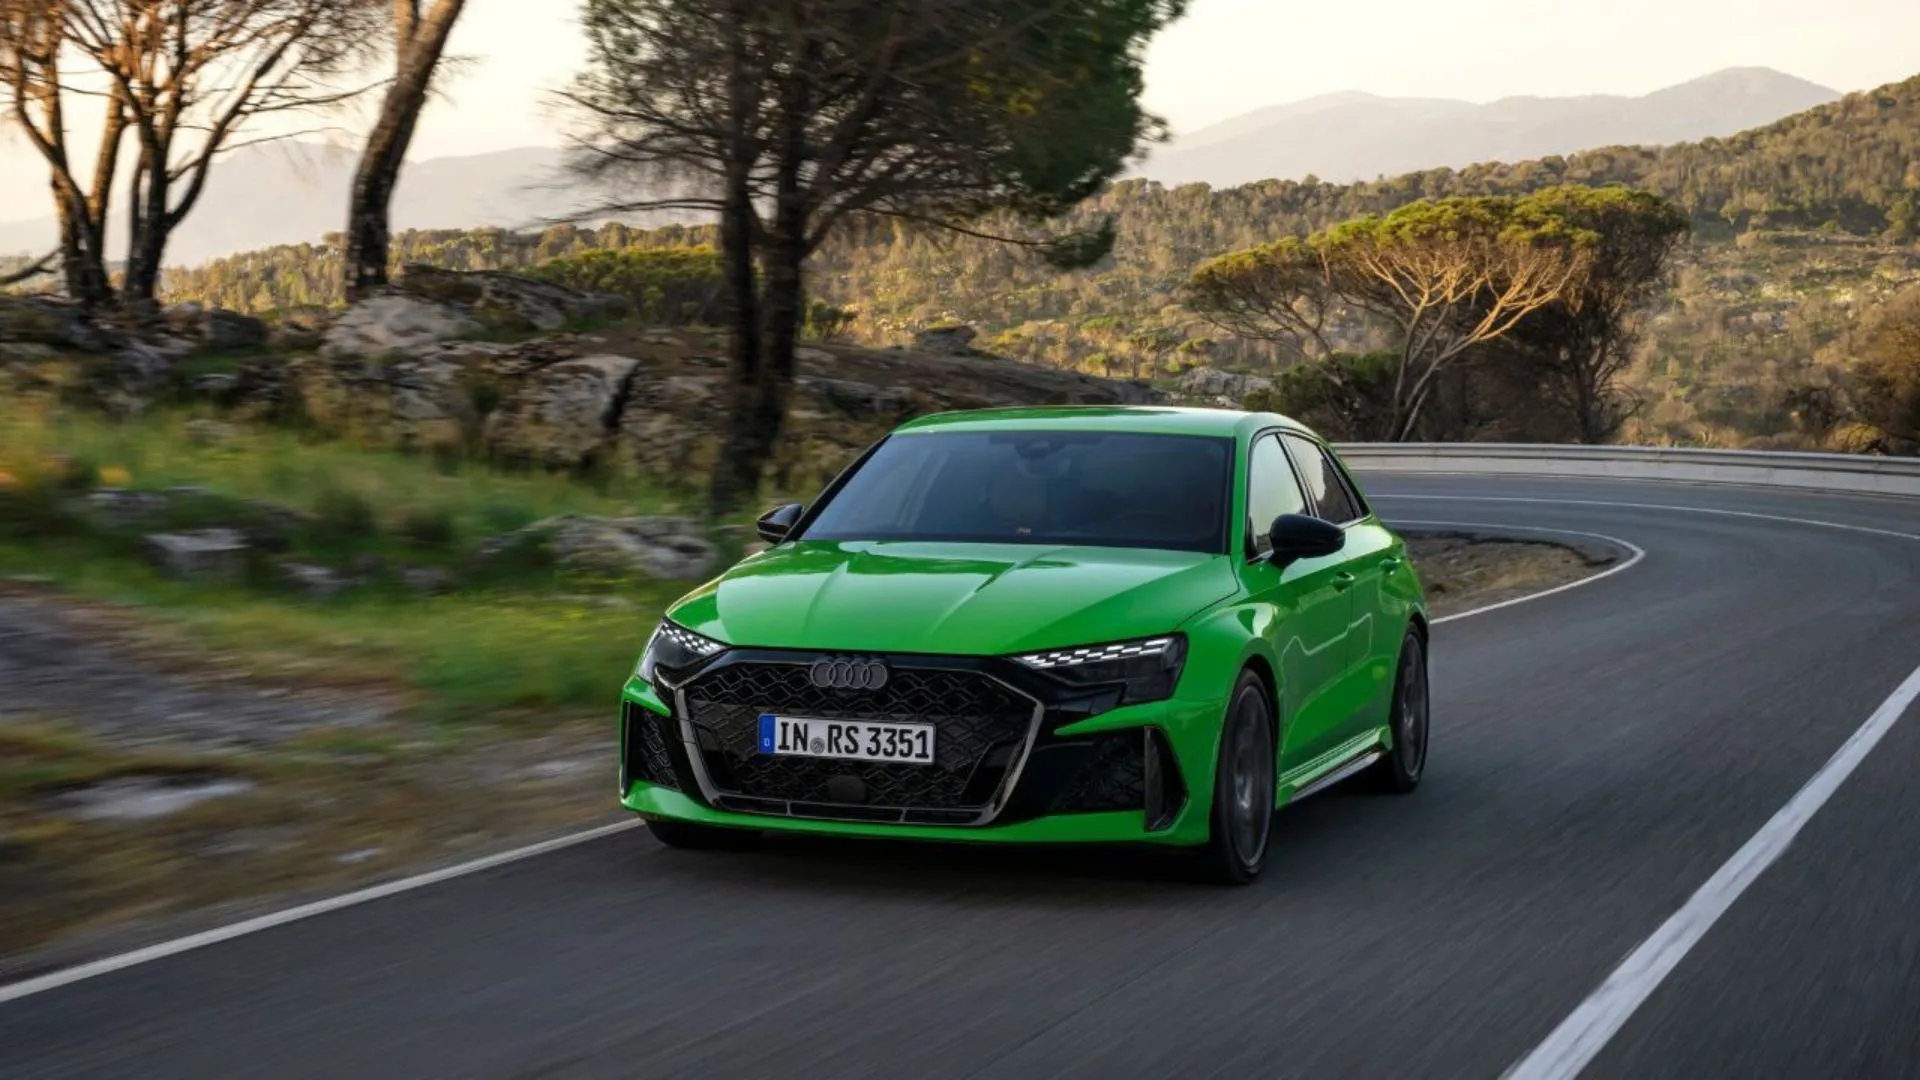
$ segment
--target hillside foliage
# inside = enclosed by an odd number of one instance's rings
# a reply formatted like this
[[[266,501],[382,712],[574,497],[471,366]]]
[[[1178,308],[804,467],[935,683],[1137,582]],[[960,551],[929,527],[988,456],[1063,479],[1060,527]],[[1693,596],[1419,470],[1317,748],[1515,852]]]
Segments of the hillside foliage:
[[[1199,184],[1170,188],[1138,179],[1113,184],[1073,212],[1069,225],[1112,219],[1117,235],[1112,256],[1086,271],[1063,275],[1001,245],[892,223],[866,224],[826,245],[812,260],[818,299],[857,310],[853,335],[869,343],[893,343],[926,326],[963,321],[981,329],[983,347],[1030,361],[1145,378],[1203,363],[1252,371],[1284,370],[1295,357],[1281,344],[1227,335],[1181,305],[1181,287],[1204,260],[1431,198],[1524,194],[1564,185],[1626,185],[1661,195],[1683,209],[1693,229],[1669,286],[1651,299],[1651,320],[1623,380],[1636,399],[1618,437],[1655,444],[1824,444],[1820,411],[1795,408],[1793,400],[1842,394],[1845,371],[1872,311],[1920,278],[1920,78],[1862,93],[1739,136],[1663,148],[1606,148],[1537,161],[1424,171],[1360,184],[1277,180],[1218,190]],[[597,248],[650,250],[711,243],[713,230],[695,225],[644,231],[610,224],[597,229],[404,233],[395,238],[395,261],[427,261],[459,268],[527,268]],[[167,275],[168,294],[254,311],[337,301],[335,249],[321,244],[270,249]],[[1364,334],[1334,342],[1342,352],[1361,357],[1387,343]]]

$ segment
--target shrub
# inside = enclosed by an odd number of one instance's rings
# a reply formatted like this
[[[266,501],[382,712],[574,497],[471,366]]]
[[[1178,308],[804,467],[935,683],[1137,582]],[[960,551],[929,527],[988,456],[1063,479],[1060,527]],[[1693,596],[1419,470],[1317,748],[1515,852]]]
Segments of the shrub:
[[[379,532],[375,509],[366,498],[354,492],[328,487],[320,491],[314,500],[314,520],[311,530],[312,539],[320,546],[336,548],[359,546],[376,538]]]
[[[457,543],[459,530],[453,513],[444,506],[414,506],[404,510],[397,525],[397,534],[407,542],[419,548],[438,551],[451,550]]]
[[[725,288],[718,256],[710,245],[657,248],[595,249],[553,260],[533,269],[529,276],[582,290],[625,296],[633,301],[637,315],[646,322],[668,325],[715,324],[724,321]]]

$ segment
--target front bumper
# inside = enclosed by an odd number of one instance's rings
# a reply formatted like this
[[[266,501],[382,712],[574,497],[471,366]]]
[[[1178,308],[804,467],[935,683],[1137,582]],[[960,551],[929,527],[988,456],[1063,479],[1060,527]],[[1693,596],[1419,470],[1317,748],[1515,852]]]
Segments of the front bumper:
[[[1027,682],[1017,688],[1035,704],[1035,722],[1019,763],[983,814],[742,798],[716,779],[713,740],[680,714],[690,710],[684,691],[664,701],[655,688],[634,678],[625,686],[620,721],[620,788],[623,805],[643,815],[720,826],[828,835],[988,843],[1138,843],[1184,846],[1205,842],[1222,701],[1174,699],[1114,708]]]

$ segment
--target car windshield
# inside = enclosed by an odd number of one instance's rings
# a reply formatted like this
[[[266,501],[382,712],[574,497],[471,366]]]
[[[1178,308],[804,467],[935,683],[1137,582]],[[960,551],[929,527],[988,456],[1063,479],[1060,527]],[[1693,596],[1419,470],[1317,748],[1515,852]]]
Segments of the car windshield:
[[[933,432],[895,436],[887,440],[832,494],[802,535],[809,540],[916,540],[1147,548],[1224,553],[1234,448],[1231,438],[1114,432],[1020,430],[995,432]]]

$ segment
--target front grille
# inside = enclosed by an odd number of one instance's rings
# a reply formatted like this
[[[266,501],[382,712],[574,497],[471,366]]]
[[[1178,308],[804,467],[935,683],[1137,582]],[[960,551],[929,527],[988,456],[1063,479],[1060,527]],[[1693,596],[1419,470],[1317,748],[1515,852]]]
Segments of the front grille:
[[[1142,810],[1146,801],[1145,741],[1138,730],[1104,734],[1068,781],[1061,787],[1050,808],[1052,813],[1083,813]]]
[[[628,780],[649,783],[680,791],[680,783],[667,747],[666,736],[662,729],[667,721],[650,710],[629,704],[626,708],[625,727],[625,752]]]
[[[813,685],[805,662],[741,662],[722,666],[696,678],[684,689],[687,709],[712,786],[722,806],[741,811],[815,817],[967,824],[984,815],[1025,750],[1035,715],[1036,703],[983,673],[971,671],[895,666],[879,691],[824,689]],[[758,716],[768,712],[819,719],[931,723],[936,727],[934,764],[880,763],[761,755],[758,745]]]

